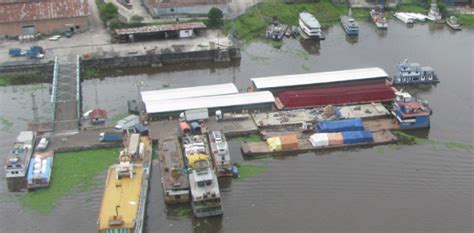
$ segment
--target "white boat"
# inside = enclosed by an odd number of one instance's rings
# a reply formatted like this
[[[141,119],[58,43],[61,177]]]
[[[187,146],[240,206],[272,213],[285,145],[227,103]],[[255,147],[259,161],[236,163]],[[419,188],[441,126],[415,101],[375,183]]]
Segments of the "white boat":
[[[5,163],[4,167],[6,175],[8,188],[11,191],[21,191],[26,189],[25,177],[27,173],[29,165],[34,149],[36,138],[36,134],[31,131],[22,131],[18,136],[13,146],[12,150]]]
[[[398,12],[394,14],[395,17],[401,21],[406,24],[411,25],[414,23],[414,18],[410,16],[405,13],[401,12]]]
[[[435,0],[432,0],[432,1],[429,13],[428,14],[427,19],[434,21],[440,21],[442,20],[442,16],[437,5]]]
[[[425,22],[428,17],[425,15],[418,13],[404,13],[407,15],[421,22]]]
[[[302,33],[301,34],[303,37],[308,39],[313,38],[318,38],[318,39],[322,38],[321,26],[318,20],[311,14],[306,12],[303,12],[299,14],[299,26]]]
[[[386,18],[384,17],[382,12],[377,11],[374,9],[373,8],[370,12],[370,17],[371,15],[372,20],[375,24],[378,29],[387,29],[388,27],[388,23]]]

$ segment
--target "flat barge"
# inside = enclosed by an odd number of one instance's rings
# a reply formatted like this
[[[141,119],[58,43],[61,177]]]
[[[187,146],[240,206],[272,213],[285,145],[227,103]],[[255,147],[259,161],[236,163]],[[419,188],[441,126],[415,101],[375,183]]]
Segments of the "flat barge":
[[[387,130],[371,132],[373,137],[373,142],[368,142],[349,144],[344,144],[321,146],[313,146],[310,141],[310,135],[300,135],[298,138],[298,147],[279,150],[271,150],[266,142],[242,142],[241,145],[242,154],[245,156],[253,156],[273,154],[303,153],[305,152],[338,149],[358,147],[365,146],[374,146],[379,145],[390,144],[394,143],[398,141],[397,137]]]
[[[166,139],[160,142],[159,151],[160,168],[161,176],[161,180],[163,191],[164,200],[166,204],[172,204],[185,203],[189,202],[190,198],[189,189],[189,182],[187,178],[185,166],[181,148],[178,139]]]

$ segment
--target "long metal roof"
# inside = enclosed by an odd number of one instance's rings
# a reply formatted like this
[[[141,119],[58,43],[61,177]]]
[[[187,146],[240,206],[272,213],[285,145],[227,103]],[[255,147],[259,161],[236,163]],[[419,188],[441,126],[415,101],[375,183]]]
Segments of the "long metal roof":
[[[189,110],[193,109],[212,108],[235,106],[255,104],[268,103],[274,103],[274,98],[271,92],[267,91],[261,92],[253,92],[233,94],[225,95],[211,96],[192,98],[186,98],[169,100],[155,101],[144,101],[147,113],[157,113],[172,112]]]
[[[169,31],[177,31],[181,30],[198,29],[204,29],[208,27],[203,23],[201,22],[190,22],[188,23],[183,23],[169,24],[163,25],[145,26],[133,28],[131,28],[115,29],[115,33],[119,35],[141,34],[148,33],[160,32]]]
[[[294,75],[272,76],[271,77],[253,78],[251,79],[257,90],[273,88],[287,87],[296,86],[311,85],[329,83],[336,82],[340,82],[362,80],[374,79],[379,78],[385,78],[389,76],[383,69],[376,67],[373,68],[354,69],[348,70],[334,71],[328,72],[310,73]]]
[[[225,83],[227,84],[222,84],[201,86],[189,87],[172,89],[168,89],[148,91],[142,91],[141,94],[142,100],[145,102],[166,100],[175,99],[188,98],[208,96],[221,95],[230,94],[234,94],[238,93],[237,87],[232,83]]]

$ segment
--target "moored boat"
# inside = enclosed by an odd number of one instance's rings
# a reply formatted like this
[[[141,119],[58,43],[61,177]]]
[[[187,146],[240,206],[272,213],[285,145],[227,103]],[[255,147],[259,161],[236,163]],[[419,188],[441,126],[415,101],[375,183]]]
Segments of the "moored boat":
[[[439,79],[435,74],[433,69],[430,67],[423,67],[419,65],[421,64],[415,63],[408,63],[408,59],[406,59],[397,66],[397,70],[395,75],[391,80],[391,85],[407,85],[424,84],[428,84],[439,83]]]
[[[395,13],[394,16],[402,22],[408,25],[412,25],[414,24],[414,20],[413,17],[410,16],[405,13],[399,12]]]
[[[374,9],[373,8],[370,12],[370,15],[372,20],[378,29],[387,29],[388,27],[388,23],[386,18],[384,17],[382,12],[377,11]]]
[[[49,185],[52,172],[53,163],[53,159],[54,151],[48,151],[46,152],[38,152],[34,154],[30,162],[27,177],[27,189],[31,190],[43,188],[47,188]]]
[[[164,200],[166,204],[185,203],[189,201],[189,182],[186,175],[186,170],[182,153],[180,145],[177,139],[165,139],[160,143],[159,150],[160,151],[159,155],[160,163],[161,181],[163,190]]]
[[[341,16],[340,19],[341,19],[341,23],[347,35],[355,36],[359,34],[359,26],[357,22],[351,17],[347,16]]]
[[[7,184],[9,191],[17,192],[26,190],[26,176],[32,155],[33,155],[36,138],[36,134],[31,131],[22,131],[18,136],[14,144],[10,154],[7,159],[4,166],[5,172],[6,174]]]
[[[396,119],[401,129],[409,129],[430,128],[430,118],[432,111],[429,106],[427,102],[421,102],[413,98],[410,94],[406,93],[398,92],[395,100],[393,106],[391,113]]]
[[[306,39],[323,39],[321,28],[321,26],[318,20],[311,14],[306,12],[303,12],[299,14],[299,27],[301,36]]]
[[[232,167],[229,150],[228,148],[228,144],[222,131],[212,131],[209,135],[209,139],[212,158],[215,171],[218,177],[233,177],[232,171]]]
[[[455,16],[451,16],[447,21],[446,19],[446,24],[451,28],[454,30],[461,30],[462,28],[458,21],[458,20]]]

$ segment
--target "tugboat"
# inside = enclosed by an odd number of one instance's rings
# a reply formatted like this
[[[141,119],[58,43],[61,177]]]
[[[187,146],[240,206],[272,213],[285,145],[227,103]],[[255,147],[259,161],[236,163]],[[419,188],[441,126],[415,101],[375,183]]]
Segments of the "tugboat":
[[[31,158],[33,154],[36,138],[36,134],[31,131],[22,131],[18,136],[12,150],[5,163],[4,167],[6,175],[8,189],[13,192],[26,191],[26,177]]]
[[[446,19],[446,24],[451,28],[454,30],[460,30],[462,29],[460,24],[459,24],[458,20],[455,16],[451,16],[447,21]]]
[[[229,154],[228,144],[222,131],[212,131],[209,135],[210,146],[215,170],[218,177],[233,177],[232,170],[232,166],[230,158],[230,152]]]
[[[432,115],[432,111],[428,105],[427,101],[421,102],[414,99],[409,93],[403,92],[397,92],[395,100],[391,112],[398,122],[401,129],[409,129],[430,128],[430,116]]]
[[[370,12],[370,15],[372,20],[378,29],[387,29],[388,27],[388,23],[386,18],[384,17],[382,12],[377,11],[374,9],[373,8]]]
[[[352,36],[357,36],[359,33],[359,26],[357,22],[351,17],[347,16],[341,16],[341,22],[344,29],[347,35]]]
[[[432,68],[430,67],[422,67],[417,63],[408,63],[408,59],[406,59],[397,66],[397,72],[393,78],[391,78],[391,85],[406,85],[425,84],[429,84],[440,83]]]
[[[311,14],[306,12],[303,12],[299,14],[299,25],[300,35],[305,39],[320,39],[320,40],[324,39],[322,35],[321,28],[321,26],[318,20]]]

